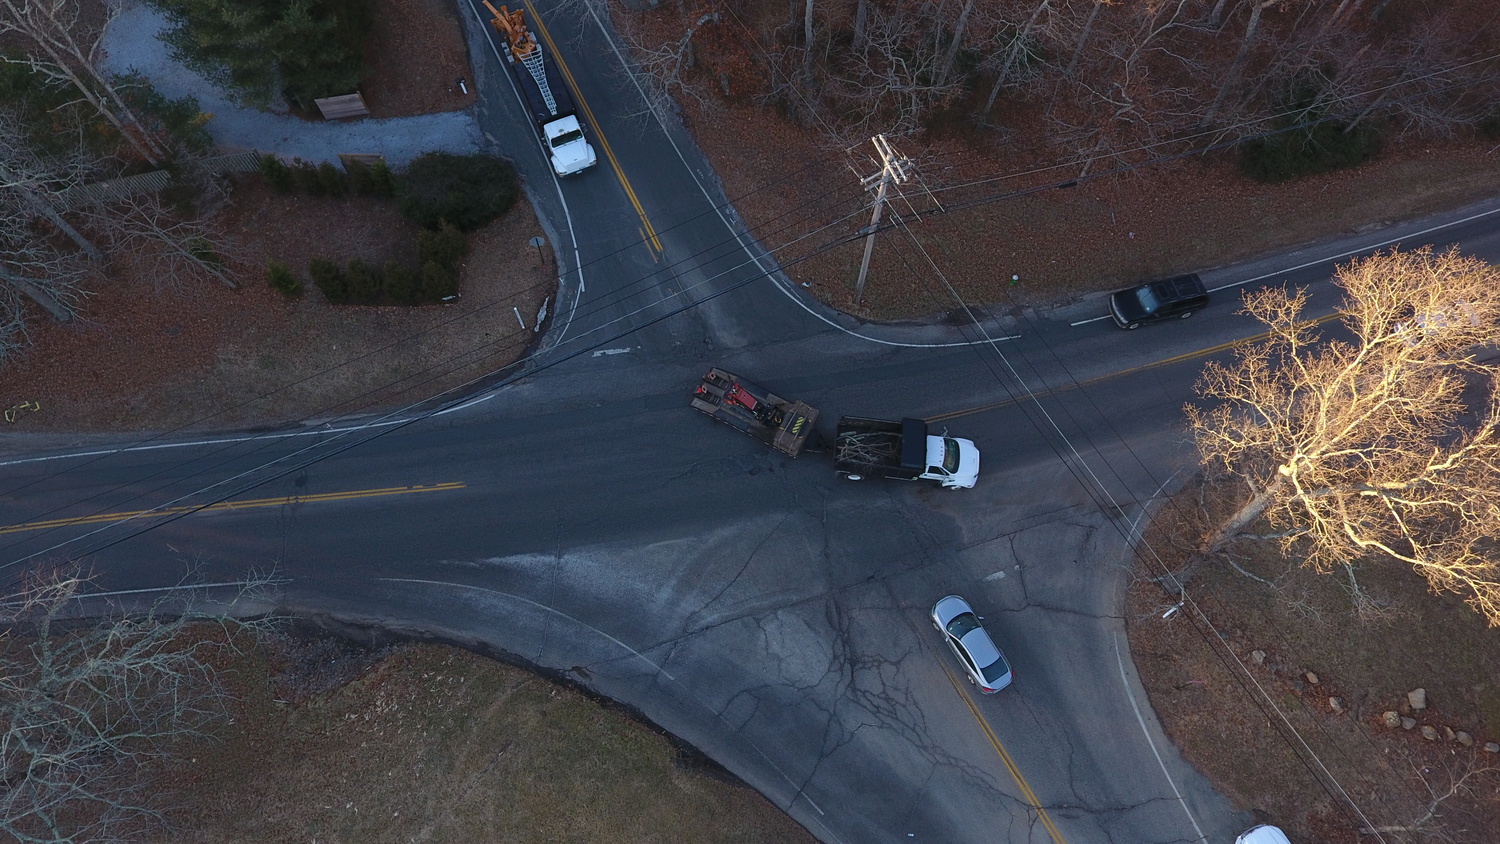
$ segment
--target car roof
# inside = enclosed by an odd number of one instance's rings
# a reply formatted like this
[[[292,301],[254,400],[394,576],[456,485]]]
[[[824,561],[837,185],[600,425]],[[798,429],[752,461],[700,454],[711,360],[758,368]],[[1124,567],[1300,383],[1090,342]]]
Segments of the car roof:
[[[1236,844],[1290,844],[1289,838],[1277,827],[1270,825],[1259,825],[1248,830],[1237,837]]]
[[[960,640],[964,647],[974,659],[978,666],[983,667],[991,665],[1001,657],[999,650],[983,628],[975,628]]]

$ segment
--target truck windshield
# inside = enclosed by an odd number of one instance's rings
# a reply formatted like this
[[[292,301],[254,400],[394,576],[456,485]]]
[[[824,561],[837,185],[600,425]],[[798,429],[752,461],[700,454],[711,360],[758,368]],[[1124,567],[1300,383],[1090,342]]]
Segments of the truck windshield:
[[[954,474],[958,470],[960,462],[960,452],[958,443],[953,438],[944,438],[944,446],[943,469],[949,474]]]
[[[573,142],[583,139],[583,134],[580,128],[556,136],[552,141],[553,148],[561,147]]]
[[[1160,307],[1160,303],[1154,294],[1149,285],[1138,288],[1137,293],[1137,297],[1142,309],[1145,314],[1149,314],[1153,313]]]

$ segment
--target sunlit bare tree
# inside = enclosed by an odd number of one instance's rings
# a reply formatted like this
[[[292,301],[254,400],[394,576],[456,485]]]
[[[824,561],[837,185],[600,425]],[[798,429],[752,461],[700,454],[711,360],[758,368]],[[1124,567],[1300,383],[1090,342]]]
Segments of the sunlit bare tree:
[[[1209,363],[1198,387],[1208,407],[1188,406],[1187,413],[1204,463],[1243,482],[1243,504],[1202,541],[1203,552],[1219,552],[1264,519],[1288,551],[1319,572],[1343,572],[1357,601],[1361,598],[1357,567],[1382,562],[1404,564],[1423,576],[1434,591],[1457,593],[1493,625],[1500,623],[1500,391],[1495,371],[1473,353],[1496,342],[1500,329],[1500,269],[1452,251],[1440,254],[1427,250],[1383,253],[1340,267],[1335,280],[1347,295],[1342,320],[1353,339],[1324,341],[1306,315],[1307,292],[1270,289],[1247,295],[1245,311],[1268,327],[1268,339],[1242,347],[1232,364]]]

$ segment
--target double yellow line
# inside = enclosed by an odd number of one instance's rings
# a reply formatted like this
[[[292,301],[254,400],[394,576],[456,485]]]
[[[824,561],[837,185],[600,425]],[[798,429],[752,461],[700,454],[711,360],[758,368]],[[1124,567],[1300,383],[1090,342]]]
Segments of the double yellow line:
[[[530,0],[523,0],[532,23],[545,42],[553,60],[566,79],[578,106],[585,113],[596,139],[603,150],[641,221],[643,240],[651,246],[657,256],[663,253],[663,247],[644,209],[611,148],[599,123],[594,116],[550,35]]]
[[[465,488],[463,482],[446,482],[436,484],[406,486],[300,496],[293,496],[221,502],[201,507],[191,505],[143,510],[96,514],[89,516],[45,520],[0,527],[0,534],[123,521],[138,517],[172,516],[195,512],[229,511],[282,506],[294,504],[326,502],[426,492],[450,491]]]
[[[1041,822],[1055,844],[1065,844],[1065,840],[1048,814],[1043,808],[1035,793],[986,720],[976,708],[971,697],[945,664],[943,670],[958,695],[964,702],[1021,791],[1024,800],[1037,814]]]

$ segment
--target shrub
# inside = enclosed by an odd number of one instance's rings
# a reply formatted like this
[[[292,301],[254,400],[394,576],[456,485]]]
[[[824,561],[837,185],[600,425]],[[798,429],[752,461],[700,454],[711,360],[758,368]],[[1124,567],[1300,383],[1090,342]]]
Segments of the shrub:
[[[293,160],[292,168],[298,188],[305,193],[314,196],[324,196],[324,186],[317,166],[299,158]]]
[[[1252,178],[1265,183],[1281,182],[1306,176],[1355,166],[1371,159],[1378,154],[1380,146],[1379,134],[1365,123],[1350,131],[1345,131],[1343,124],[1327,121],[1306,128],[1293,130],[1251,140],[1243,146],[1241,161],[1242,170]]]
[[[429,262],[433,262],[451,271],[456,271],[458,261],[466,255],[468,250],[468,241],[466,235],[444,219],[437,230],[423,229],[418,233],[419,264],[424,265]]]
[[[344,163],[344,168],[348,175],[349,189],[352,193],[361,196],[368,196],[373,195],[373,176],[369,166],[358,160],[349,160]]]
[[[299,298],[303,293],[303,284],[290,270],[285,263],[278,261],[270,261],[268,265],[268,280],[271,286],[289,299]]]
[[[422,269],[421,288],[424,299],[439,301],[456,293],[457,285],[456,277],[452,271],[434,262],[427,262]]]
[[[333,262],[320,258],[312,258],[309,263],[309,273],[314,283],[331,303],[344,303],[349,301],[349,292],[348,281],[343,271]]]
[[[259,164],[259,171],[262,176],[273,188],[282,193],[292,193],[296,187],[296,178],[291,170],[276,156],[272,154],[265,154],[260,157]]]
[[[418,273],[392,260],[387,260],[382,268],[383,288],[386,299],[397,304],[416,304],[422,300],[421,278]]]
[[[325,194],[329,196],[339,197],[348,194],[349,180],[344,171],[330,162],[325,161],[318,165],[319,182]]]
[[[224,260],[217,252],[212,241],[203,237],[195,237],[188,240],[185,244],[187,250],[192,257],[205,265],[215,269],[222,269],[224,265]]]
[[[394,174],[383,160],[379,160],[370,167],[371,181],[371,195],[388,198],[394,197],[396,190],[396,180]]]
[[[378,301],[382,290],[382,280],[378,272],[359,259],[351,259],[348,263],[346,273],[349,302],[368,304]]]
[[[473,231],[504,214],[515,202],[520,192],[515,170],[505,160],[490,156],[460,156],[444,153],[428,153],[415,160],[397,183],[398,206],[403,214],[425,228],[438,228],[445,219],[464,232]]]

